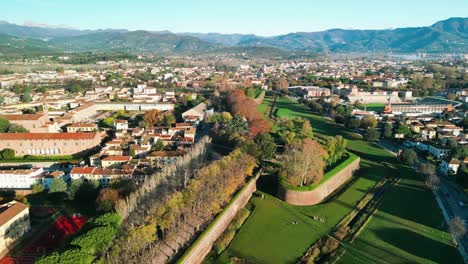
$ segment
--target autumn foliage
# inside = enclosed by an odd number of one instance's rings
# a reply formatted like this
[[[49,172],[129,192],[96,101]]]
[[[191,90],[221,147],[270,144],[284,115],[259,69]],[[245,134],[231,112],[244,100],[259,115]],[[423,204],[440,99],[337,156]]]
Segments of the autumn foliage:
[[[155,127],[158,122],[161,116],[161,114],[159,110],[155,109],[147,111],[146,111],[144,115],[143,114],[143,119],[145,123],[146,127]]]
[[[239,115],[246,118],[248,122],[250,131],[249,135],[253,138],[257,135],[267,133],[271,130],[271,126],[263,117],[257,110],[257,105],[254,100],[248,98],[243,91],[239,89],[234,89],[236,90],[229,91],[226,98],[227,104],[230,108],[232,115]]]

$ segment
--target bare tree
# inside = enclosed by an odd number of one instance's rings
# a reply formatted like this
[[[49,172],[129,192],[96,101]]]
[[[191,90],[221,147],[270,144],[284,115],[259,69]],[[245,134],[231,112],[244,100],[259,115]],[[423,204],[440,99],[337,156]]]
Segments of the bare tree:
[[[452,234],[454,237],[459,238],[465,235],[466,231],[465,223],[463,219],[459,216],[455,216],[457,217],[452,218],[449,224],[449,230]]]
[[[435,174],[433,173],[426,176],[426,180],[425,183],[427,187],[434,191],[437,191],[439,187],[440,181],[439,177]]]

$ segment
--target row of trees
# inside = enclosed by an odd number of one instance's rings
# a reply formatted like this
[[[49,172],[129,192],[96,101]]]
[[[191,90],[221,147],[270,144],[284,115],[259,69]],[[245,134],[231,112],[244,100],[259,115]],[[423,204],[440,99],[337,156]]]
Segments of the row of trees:
[[[140,205],[146,203],[162,194],[158,192],[168,193],[177,188],[185,185],[191,173],[203,165],[206,159],[206,153],[208,145],[211,141],[211,138],[205,136],[198,142],[183,156],[174,163],[163,168],[163,170],[153,175],[146,176],[143,183],[135,192],[131,193],[126,197],[115,202],[114,210],[125,219],[136,209],[144,210],[147,208],[139,206]],[[158,196],[154,196],[157,192]]]
[[[167,245],[170,240],[184,241],[178,246],[181,246],[192,238],[187,236],[189,230],[202,226],[213,218],[229,202],[236,191],[245,183],[246,177],[251,176],[254,169],[257,165],[255,157],[247,153],[244,149],[238,148],[220,160],[214,162],[207,166],[200,169],[193,179],[189,180],[185,188],[172,194],[162,201],[152,204],[145,222],[141,225],[127,229],[123,235],[117,239],[112,249],[106,256],[106,263],[118,263],[121,258],[133,263],[138,262],[146,262],[151,259],[157,261],[161,253],[160,246]],[[156,230],[160,231],[156,235]]]
[[[247,120],[249,127],[249,136],[252,138],[259,134],[268,133],[271,129],[270,125],[257,110],[257,105],[253,99],[248,98],[242,90],[238,89],[235,89],[228,92],[226,96],[226,101],[232,115],[238,115],[243,117]]]

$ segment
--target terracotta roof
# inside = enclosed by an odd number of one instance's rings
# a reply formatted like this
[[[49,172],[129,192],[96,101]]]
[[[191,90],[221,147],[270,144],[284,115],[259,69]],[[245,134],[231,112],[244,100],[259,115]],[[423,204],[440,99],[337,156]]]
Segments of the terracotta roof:
[[[73,167],[70,173],[71,174],[90,174],[97,168],[93,167]]]
[[[110,156],[105,158],[101,161],[128,161],[132,158],[129,156]]]
[[[20,114],[4,115],[0,115],[0,118],[6,119],[10,121],[23,120],[37,120],[45,115],[42,113],[39,114]]]
[[[23,211],[28,209],[28,205],[15,201],[13,201],[0,206],[0,226],[2,226],[12,219],[14,217]]]
[[[81,123],[75,123],[68,126],[69,127],[97,127],[97,124]]]
[[[83,132],[79,132],[75,133],[0,133],[0,140],[87,140],[94,139],[97,133],[95,132],[91,132],[87,133]]]

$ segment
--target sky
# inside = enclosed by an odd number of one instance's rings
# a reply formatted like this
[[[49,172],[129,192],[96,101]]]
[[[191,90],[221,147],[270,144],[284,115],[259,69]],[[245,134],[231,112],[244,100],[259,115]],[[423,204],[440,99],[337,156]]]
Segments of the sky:
[[[113,28],[135,30],[169,30],[173,32],[187,32],[250,33],[266,36],[278,35],[294,32],[312,32],[335,28],[352,29],[382,29],[417,26],[427,26],[450,17],[468,17],[468,0],[388,0],[384,1],[372,0],[233,0],[168,0],[164,1],[158,0],[0,0],[0,19],[22,25],[26,23],[56,25],[61,25],[81,29]]]

